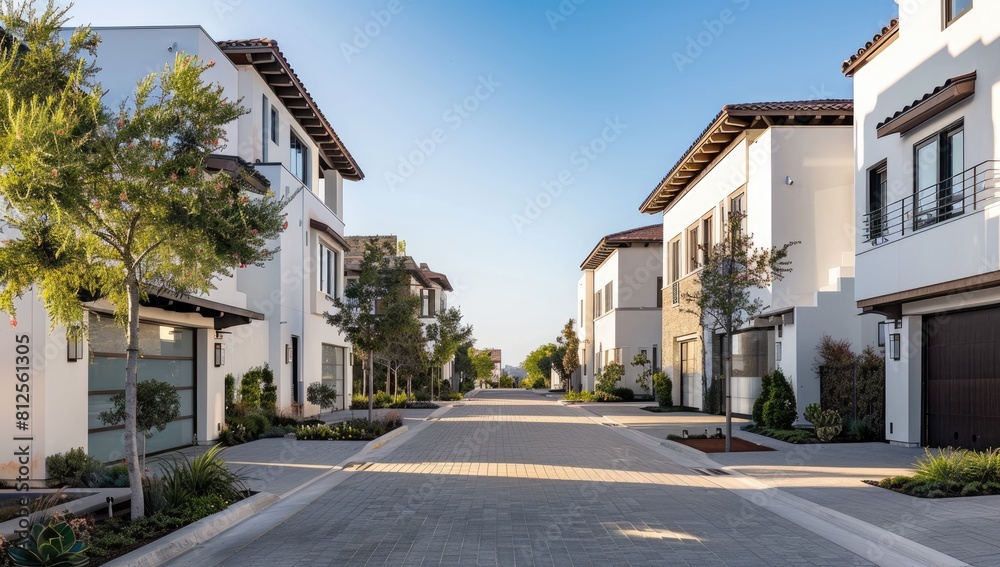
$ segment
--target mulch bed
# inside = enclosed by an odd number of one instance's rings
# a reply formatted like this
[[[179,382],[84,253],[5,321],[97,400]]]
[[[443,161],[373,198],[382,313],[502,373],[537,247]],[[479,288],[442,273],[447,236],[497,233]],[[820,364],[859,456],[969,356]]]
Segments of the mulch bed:
[[[671,439],[674,441],[685,445],[706,453],[720,453],[725,452],[726,439],[722,438],[704,438],[700,439],[692,438],[686,439]],[[753,443],[733,436],[731,444],[731,452],[773,451],[775,449]]]

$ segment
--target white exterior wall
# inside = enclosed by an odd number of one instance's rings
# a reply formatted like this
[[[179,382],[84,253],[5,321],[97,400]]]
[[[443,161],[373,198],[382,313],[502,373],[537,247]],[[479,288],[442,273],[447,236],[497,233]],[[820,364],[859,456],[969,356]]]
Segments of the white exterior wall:
[[[578,283],[578,306],[582,303],[582,315],[578,312],[578,335],[580,343],[581,385],[582,390],[593,391],[595,384],[594,378],[595,370],[595,353],[596,347],[594,321],[594,270],[585,269]]]

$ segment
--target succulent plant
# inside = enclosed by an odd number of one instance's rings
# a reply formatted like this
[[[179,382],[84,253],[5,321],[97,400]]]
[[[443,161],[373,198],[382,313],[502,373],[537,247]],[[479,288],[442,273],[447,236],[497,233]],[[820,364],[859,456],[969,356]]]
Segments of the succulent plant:
[[[805,419],[814,425],[817,437],[824,442],[828,442],[841,432],[843,425],[841,416],[835,410],[821,410],[819,404],[812,403],[808,405],[804,413]]]
[[[88,564],[89,559],[84,553],[88,547],[85,543],[77,540],[71,526],[66,522],[36,523],[31,529],[25,542],[21,545],[10,548],[8,553],[15,566],[24,567],[48,567],[59,566],[80,567]]]

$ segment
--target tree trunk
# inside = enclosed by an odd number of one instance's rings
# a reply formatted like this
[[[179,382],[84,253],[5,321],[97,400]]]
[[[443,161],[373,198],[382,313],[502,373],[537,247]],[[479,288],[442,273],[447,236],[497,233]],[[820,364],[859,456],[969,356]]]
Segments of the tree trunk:
[[[386,394],[392,396],[391,387],[391,369],[388,363],[386,366]]]
[[[725,449],[727,453],[731,451],[732,425],[732,332],[731,330],[732,324],[730,319],[727,332],[724,339],[724,374],[726,393],[726,443]]]
[[[124,395],[125,393],[125,422],[124,447],[129,479],[131,499],[130,505],[132,522],[144,515],[144,506],[142,486],[143,472],[140,467],[137,445],[137,386],[139,347],[139,290],[138,283],[133,277],[127,282],[128,292],[128,324],[126,332],[127,356]]]
[[[368,420],[370,424],[372,422],[374,391],[374,379],[373,352],[369,352],[367,361],[366,362],[366,371],[368,383]]]

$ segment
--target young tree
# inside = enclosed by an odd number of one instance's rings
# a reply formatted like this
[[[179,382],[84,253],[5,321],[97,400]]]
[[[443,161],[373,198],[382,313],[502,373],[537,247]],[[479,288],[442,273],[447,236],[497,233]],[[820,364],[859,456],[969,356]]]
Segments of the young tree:
[[[580,367],[579,356],[579,338],[575,330],[576,326],[575,320],[570,318],[564,327],[561,334],[557,339],[557,343],[562,347],[561,358],[556,367],[563,381],[570,380],[574,372]],[[566,390],[572,390],[572,384],[565,384]]]
[[[752,236],[743,230],[745,215],[738,213],[730,213],[722,240],[716,245],[704,248],[705,264],[697,276],[698,284],[696,291],[684,293],[684,301],[693,303],[696,308],[687,310],[700,316],[702,325],[714,331],[722,329],[724,333],[724,374],[726,385],[726,452],[730,451],[732,428],[731,402],[732,388],[731,374],[732,370],[732,334],[762,312],[765,307],[760,297],[755,297],[753,292],[764,288],[791,271],[790,262],[787,258],[789,248],[799,242],[795,241],[768,249],[754,247]]]
[[[15,301],[34,286],[53,324],[66,326],[72,334],[83,332],[84,313],[79,295],[107,298],[115,307],[116,320],[126,331],[124,448],[131,488],[131,515],[134,520],[144,515],[136,437],[139,305],[153,294],[200,294],[213,288],[212,281],[246,265],[262,266],[275,252],[266,245],[282,231],[284,201],[275,199],[272,193],[256,194],[248,178],[207,171],[208,157],[225,147],[225,127],[245,111],[226,97],[221,86],[204,84],[202,75],[211,65],[180,53],[163,71],[140,80],[131,98],[114,110],[103,107],[103,89],[93,81],[96,67],[84,58],[95,53],[100,39],[87,28],[77,28],[64,43],[59,34],[67,13],[50,3],[41,13],[30,3],[4,5],[0,20],[11,40],[0,46],[0,193],[5,205],[0,215],[5,241],[0,250],[0,309],[15,315]]]
[[[474,380],[474,373],[469,353],[469,349],[473,347],[476,339],[470,338],[469,340],[460,345],[455,354],[455,372],[462,377],[463,382],[467,379]]]
[[[548,383],[551,375],[552,361],[552,357],[557,348],[555,344],[549,343],[540,346],[527,355],[521,366],[528,372],[528,377],[536,382],[541,381]]]
[[[636,380],[637,385],[641,388],[648,394],[649,392],[649,380],[653,373],[651,366],[651,362],[643,352],[638,354],[634,355],[631,366],[640,368],[639,374],[637,375]]]
[[[364,382],[368,385],[369,404],[368,418],[371,422],[374,396],[372,364],[375,354],[384,350],[394,335],[409,325],[419,307],[419,298],[409,291],[409,276],[390,245],[384,243],[380,246],[374,238],[366,244],[358,278],[346,286],[343,299],[339,298],[334,299],[335,313],[325,313],[326,321],[340,330],[352,344],[356,355],[362,361]]]
[[[143,435],[146,440],[152,437],[154,429],[162,432],[170,422],[180,416],[180,398],[174,386],[166,382],[151,379],[138,382],[136,396],[136,427]],[[124,424],[126,417],[126,403],[124,392],[113,395],[110,400],[112,409],[101,412],[98,417],[104,425],[115,425]],[[143,448],[143,469],[145,464],[145,442]]]
[[[471,325],[462,326],[462,315],[458,308],[453,307],[440,312],[437,316],[436,322],[428,325],[426,330],[428,342],[433,343],[429,358],[430,366],[440,368],[452,358],[463,343],[469,342],[472,338],[473,329]],[[433,378],[432,380],[432,398],[433,396]]]
[[[491,355],[490,350],[483,350],[477,351],[470,346],[468,353],[477,380],[482,381],[492,377],[494,366]]]
[[[324,408],[332,408],[336,402],[337,394],[336,390],[330,385],[319,382],[313,382],[307,387],[306,398],[309,403],[319,406],[321,413]]]
[[[405,373],[407,382],[406,391],[408,395],[412,395],[412,382],[414,373],[421,372],[427,365],[426,338],[423,326],[415,316],[394,332],[383,349],[376,354],[376,360],[385,366],[395,383],[396,392],[398,395],[398,379],[401,372]]]

